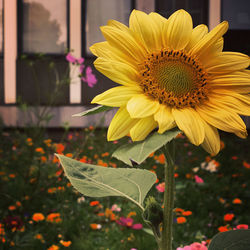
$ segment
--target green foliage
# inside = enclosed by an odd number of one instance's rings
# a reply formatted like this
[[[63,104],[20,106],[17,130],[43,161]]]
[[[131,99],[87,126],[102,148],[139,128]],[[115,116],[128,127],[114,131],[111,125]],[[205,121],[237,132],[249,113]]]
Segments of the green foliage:
[[[213,237],[213,238],[209,246],[208,250],[246,250],[250,249],[250,230],[245,230],[241,229],[243,230],[234,230],[220,233]]]
[[[94,197],[119,196],[124,197],[130,200],[143,209],[142,207],[144,199],[149,190],[156,181],[156,175],[150,171],[138,169],[120,168],[106,168],[99,166],[83,163],[61,155],[57,155],[62,165],[67,176],[73,185],[78,191],[87,196]]]
[[[99,105],[95,107],[87,110],[80,113],[74,114],[73,117],[79,117],[83,116],[92,115],[103,112],[108,111],[113,109],[113,107],[106,106],[100,105]]]
[[[112,156],[122,161],[128,165],[132,166],[133,162],[140,164],[152,153],[156,151],[176,137],[181,131],[177,129],[173,129],[162,134],[160,134],[156,132],[144,140],[139,142],[135,142],[131,144],[126,144],[120,147],[114,152]]]

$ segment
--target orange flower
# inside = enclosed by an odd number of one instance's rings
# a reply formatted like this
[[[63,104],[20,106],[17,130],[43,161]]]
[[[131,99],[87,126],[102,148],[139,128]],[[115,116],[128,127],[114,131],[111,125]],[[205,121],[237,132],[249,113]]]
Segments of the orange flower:
[[[177,223],[180,224],[186,223],[186,221],[187,221],[185,217],[177,217]]]
[[[47,157],[43,156],[42,155],[40,159],[42,163],[46,163],[47,161]]]
[[[35,151],[40,153],[43,154],[45,153],[43,149],[44,148],[38,147],[40,148],[36,148]]]
[[[90,227],[94,230],[101,229],[101,225],[99,224],[92,223],[91,225],[90,223]]]
[[[16,209],[16,206],[12,205],[11,205],[7,208],[11,211],[12,211]]]
[[[33,213],[32,220],[37,222],[42,221],[45,219],[44,215],[41,213],[35,213],[34,215]]]
[[[72,153],[68,153],[64,155],[70,158],[74,157],[73,156],[73,154]]]
[[[160,154],[159,156],[155,155],[154,159],[160,163],[163,164],[165,163],[165,158],[164,154]]]
[[[63,144],[59,143],[57,144],[56,145],[56,151],[58,154],[62,154],[65,148]]]
[[[60,240],[60,242],[64,247],[68,247],[73,243],[70,241],[66,241]]]
[[[133,211],[131,212],[126,216],[129,217],[136,216],[136,212]]]
[[[21,202],[17,201],[16,202],[16,206],[20,207],[22,205]]]
[[[98,201],[91,201],[90,204],[90,206],[96,206],[100,204],[100,202]]]
[[[182,212],[183,217],[184,216],[188,216],[192,215],[192,212],[190,211],[186,211]]]
[[[179,208],[175,208],[175,212],[178,213],[178,212],[183,213],[185,211],[183,209]]]
[[[188,173],[184,176],[188,179],[191,179],[192,177],[193,176],[189,173]]]
[[[175,178],[178,178],[179,176],[178,172],[177,174],[176,172],[174,175]]]
[[[9,174],[10,179],[11,178],[15,178],[17,176],[14,174]]]
[[[34,238],[40,240],[43,244],[45,242],[43,237],[42,234],[36,234],[34,237]]]
[[[243,161],[243,166],[248,169],[250,169],[250,164],[245,161]]]
[[[232,202],[234,204],[242,204],[242,202],[239,198],[235,198]]]
[[[225,148],[225,145],[223,141],[220,141],[220,148],[221,150]]]
[[[108,164],[107,163],[102,161],[103,160],[98,160],[97,165],[105,167],[108,167]]]
[[[229,213],[225,215],[224,216],[224,221],[230,221],[234,218],[234,214],[233,213]]]
[[[110,155],[108,154],[110,153],[106,152],[101,155],[102,157],[106,157]]]
[[[57,245],[53,245],[51,246],[46,250],[59,250],[59,247]]]
[[[58,223],[62,221],[61,216],[60,218],[60,213],[52,213],[48,215],[46,219],[46,221],[53,223]]]
[[[54,193],[58,190],[57,189],[56,187],[53,187],[48,189],[48,193]]]
[[[229,226],[222,226],[218,228],[218,231],[221,232],[225,232],[230,230],[231,229],[227,227]]]

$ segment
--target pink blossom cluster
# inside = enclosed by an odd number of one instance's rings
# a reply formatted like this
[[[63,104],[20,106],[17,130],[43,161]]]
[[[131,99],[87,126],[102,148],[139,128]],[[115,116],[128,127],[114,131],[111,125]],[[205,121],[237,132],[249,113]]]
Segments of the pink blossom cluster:
[[[177,250],[207,250],[208,248],[206,246],[206,242],[201,242],[203,243],[194,242],[196,243],[191,243],[193,244],[189,245],[182,247],[178,247]]]
[[[81,80],[87,83],[89,87],[93,88],[92,87],[97,83],[97,80],[95,76],[92,72],[92,68],[89,66],[86,67],[86,70],[85,67],[84,63],[85,59],[84,58],[80,58],[78,59],[74,57],[71,53],[68,53],[66,56],[66,60],[71,63],[74,64],[79,65],[80,76]],[[84,73],[84,68],[85,70],[85,74]]]

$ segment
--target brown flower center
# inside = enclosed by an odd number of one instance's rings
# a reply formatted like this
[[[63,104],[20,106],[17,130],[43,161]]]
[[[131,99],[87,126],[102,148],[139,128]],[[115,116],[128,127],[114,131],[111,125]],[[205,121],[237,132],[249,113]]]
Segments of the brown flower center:
[[[207,99],[208,86],[207,83],[208,74],[205,72],[197,59],[189,55],[183,51],[173,50],[168,50],[166,49],[159,52],[150,54],[141,66],[141,80],[140,84],[145,94],[159,100],[159,102],[167,105],[173,107],[181,108],[189,106],[193,107]]]

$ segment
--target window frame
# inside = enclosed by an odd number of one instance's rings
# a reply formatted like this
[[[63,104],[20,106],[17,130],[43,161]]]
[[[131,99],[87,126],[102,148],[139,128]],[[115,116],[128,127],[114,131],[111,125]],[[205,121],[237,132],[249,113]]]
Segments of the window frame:
[[[18,35],[17,42],[18,42],[17,47],[17,58],[20,59],[22,55],[24,55],[31,59],[37,59],[37,55],[41,54],[39,52],[29,53],[23,52],[23,0],[17,0],[17,11],[18,9],[17,18],[18,22],[17,27],[17,37]],[[66,50],[69,50],[70,46],[70,0],[66,0],[66,20],[67,26],[66,24],[67,31],[66,40],[67,38],[66,46]],[[41,53],[45,56],[51,57],[54,58],[60,58],[65,57],[65,53]]]
[[[2,51],[0,51],[0,59],[3,59],[4,51],[4,0],[2,0],[2,34],[0,34],[2,37]]]
[[[82,46],[82,57],[84,57],[86,59],[92,59],[96,57],[92,54],[88,54],[87,52],[86,43],[86,28],[87,10],[87,0],[82,0],[81,2],[82,6],[81,15],[81,28],[82,32],[81,36]],[[130,0],[131,8],[131,12],[136,6],[136,0]]]

